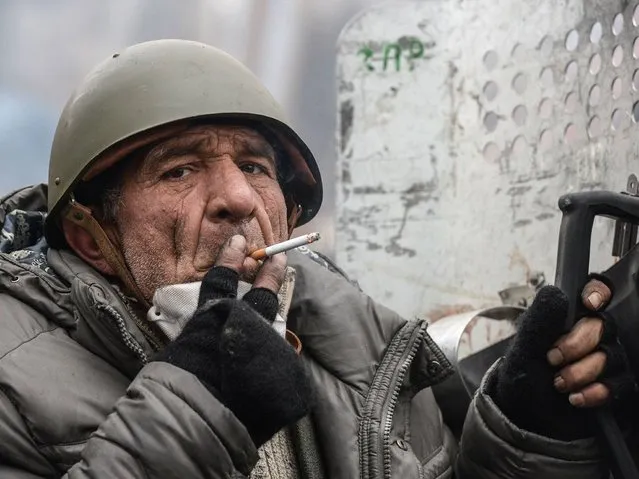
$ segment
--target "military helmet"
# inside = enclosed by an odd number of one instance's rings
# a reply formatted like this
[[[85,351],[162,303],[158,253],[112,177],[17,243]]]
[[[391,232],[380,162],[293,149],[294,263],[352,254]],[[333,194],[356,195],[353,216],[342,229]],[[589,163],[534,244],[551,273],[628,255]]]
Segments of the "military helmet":
[[[149,130],[187,120],[254,122],[267,129],[281,142],[291,174],[288,182],[282,186],[285,196],[299,208],[298,226],[310,221],[318,211],[322,200],[322,184],[318,167],[310,150],[289,124],[280,106],[252,72],[241,63],[219,49],[193,41],[164,39],[137,44],[111,56],[94,68],[74,92],[63,109],[54,137],[49,166],[48,215],[46,225],[46,235],[49,243],[55,246],[63,243],[58,220],[79,182],[88,179],[87,175],[103,157],[123,142]]]

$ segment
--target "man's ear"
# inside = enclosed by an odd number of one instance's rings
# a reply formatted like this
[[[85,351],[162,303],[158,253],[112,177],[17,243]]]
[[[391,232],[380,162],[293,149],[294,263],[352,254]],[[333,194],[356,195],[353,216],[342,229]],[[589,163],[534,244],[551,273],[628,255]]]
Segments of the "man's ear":
[[[94,238],[85,229],[65,218],[62,218],[62,229],[67,243],[74,252],[83,260],[88,264],[101,273],[106,276],[114,276],[115,272],[106,260]]]

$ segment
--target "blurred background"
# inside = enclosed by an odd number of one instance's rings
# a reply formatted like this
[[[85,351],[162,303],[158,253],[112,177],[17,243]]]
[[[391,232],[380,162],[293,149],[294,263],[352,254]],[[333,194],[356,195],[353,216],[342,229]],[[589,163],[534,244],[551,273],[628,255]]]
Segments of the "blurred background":
[[[315,248],[332,256],[334,240],[334,204],[336,89],[335,70],[337,37],[350,18],[373,2],[367,0],[0,0],[0,160],[2,167],[0,178],[0,195],[28,184],[46,182],[49,151],[58,116],[73,88],[95,64],[127,45],[158,38],[180,38],[200,41],[222,48],[249,66],[261,79],[281,103],[317,158],[324,178],[325,196],[321,213],[304,231],[319,230],[324,236]]]

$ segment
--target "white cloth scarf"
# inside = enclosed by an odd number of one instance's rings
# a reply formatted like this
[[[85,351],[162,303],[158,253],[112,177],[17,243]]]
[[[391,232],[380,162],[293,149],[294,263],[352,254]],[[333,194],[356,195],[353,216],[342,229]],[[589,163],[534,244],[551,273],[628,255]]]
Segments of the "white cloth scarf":
[[[186,324],[196,311],[197,307],[201,282],[168,285],[157,289],[152,300],[152,305],[147,314],[147,319],[156,324],[172,342],[178,336]],[[295,269],[288,267],[284,282],[278,294],[279,309],[273,324],[274,329],[284,338],[286,327],[286,319],[292,296],[295,279]],[[240,280],[236,297],[241,298],[251,289],[252,285]]]
[[[148,320],[157,324],[171,341],[177,337],[195,312],[197,307],[201,282],[170,285],[157,289],[153,297],[152,305],[147,314]],[[289,431],[285,429],[280,431],[270,440],[258,449],[259,459],[249,479],[295,479],[299,476],[294,447]],[[276,331],[284,338],[286,330],[286,320],[290,306],[295,282],[295,269],[288,267],[284,282],[278,293],[278,312],[273,324]],[[238,286],[237,297],[242,298],[251,288],[251,284],[241,281]]]

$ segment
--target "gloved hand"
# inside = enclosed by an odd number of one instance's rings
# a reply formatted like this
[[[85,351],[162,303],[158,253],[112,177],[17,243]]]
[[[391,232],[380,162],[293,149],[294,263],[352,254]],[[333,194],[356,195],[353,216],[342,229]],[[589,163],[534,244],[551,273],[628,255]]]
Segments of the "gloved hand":
[[[247,260],[246,241],[242,236],[234,236],[223,248],[214,267],[206,275],[201,286],[197,311],[178,337],[163,350],[154,360],[173,364],[193,374],[245,425],[257,448],[284,427],[294,423],[309,413],[311,405],[311,386],[303,364],[293,348],[272,327],[278,308],[277,292],[283,282],[287,261],[283,254],[266,260],[257,275],[252,288],[241,300],[236,299],[239,271]]]
[[[539,291],[532,305],[520,317],[518,333],[488,385],[488,392],[505,415],[518,427],[544,436],[566,441],[594,436],[596,426],[592,416],[586,408],[601,405],[610,401],[620,404],[624,399],[634,395],[636,388],[635,380],[629,369],[625,353],[615,334],[614,323],[594,317],[585,318],[576,323],[568,334],[563,335],[568,306],[567,297],[555,286],[546,286]],[[610,297],[610,292],[601,282],[591,282],[585,289],[584,304],[592,310],[598,310]],[[596,288],[599,298],[593,304],[585,298],[598,298],[590,295]]]

